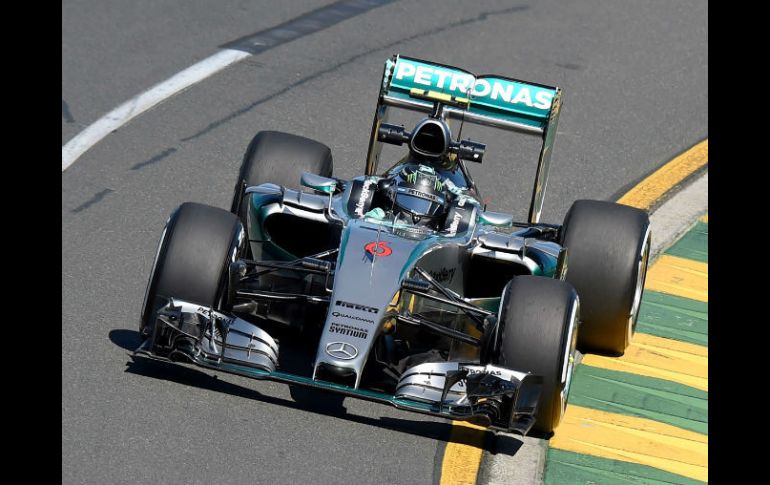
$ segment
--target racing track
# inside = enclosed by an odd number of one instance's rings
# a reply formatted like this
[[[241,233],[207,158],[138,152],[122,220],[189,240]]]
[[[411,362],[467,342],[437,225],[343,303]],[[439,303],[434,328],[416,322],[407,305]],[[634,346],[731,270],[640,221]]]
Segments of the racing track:
[[[448,423],[349,398],[339,408],[323,394],[309,407],[295,403],[286,386],[191,370],[128,365],[127,350],[137,345],[137,316],[159,233],[170,210],[187,199],[225,207],[245,147],[254,132],[264,128],[290,131],[321,140],[333,148],[336,175],[348,177],[361,172],[382,63],[395,51],[478,71],[492,71],[563,87],[565,95],[543,219],[559,223],[575,198],[615,199],[660,164],[707,136],[707,6],[700,1],[566,2],[402,0],[388,4],[254,55],[185,90],[105,137],[62,174],[62,483],[254,483],[432,483],[451,429]],[[129,98],[216,52],[218,46],[278,25],[331,2],[203,2],[129,2],[82,0],[63,3],[62,143]],[[492,209],[510,210],[524,218],[537,156],[537,140],[477,131],[467,131],[490,146],[483,166],[471,168]]]

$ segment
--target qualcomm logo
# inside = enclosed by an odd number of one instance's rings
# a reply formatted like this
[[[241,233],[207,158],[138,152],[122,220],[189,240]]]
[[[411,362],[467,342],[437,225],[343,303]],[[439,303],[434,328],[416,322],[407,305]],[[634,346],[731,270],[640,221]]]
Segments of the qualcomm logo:
[[[358,354],[358,350],[352,345],[347,343],[341,342],[334,342],[326,345],[326,353],[331,356],[337,359],[342,360],[351,360],[355,358]]]

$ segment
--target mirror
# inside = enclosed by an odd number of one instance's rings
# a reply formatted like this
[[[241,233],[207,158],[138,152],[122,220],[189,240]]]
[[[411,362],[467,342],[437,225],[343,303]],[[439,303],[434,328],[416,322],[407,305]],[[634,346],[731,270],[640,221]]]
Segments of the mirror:
[[[513,219],[513,215],[497,212],[485,211],[480,213],[480,220],[481,224],[487,225],[509,227],[512,225]]]
[[[283,189],[281,186],[271,183],[265,183],[257,186],[251,186],[246,188],[245,194],[255,193],[259,194],[278,195],[283,195]]]
[[[301,184],[314,190],[329,194],[333,193],[336,188],[337,182],[336,180],[307,172],[303,172],[301,179]]]

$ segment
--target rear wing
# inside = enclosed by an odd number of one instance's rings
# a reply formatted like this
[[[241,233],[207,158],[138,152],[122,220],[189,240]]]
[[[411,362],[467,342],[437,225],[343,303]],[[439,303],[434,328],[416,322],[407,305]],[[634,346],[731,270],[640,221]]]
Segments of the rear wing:
[[[529,214],[529,222],[539,223],[547,183],[550,161],[561,105],[561,88],[523,81],[499,75],[477,75],[459,68],[397,55],[386,61],[367,156],[366,175],[376,175],[382,145],[377,139],[378,127],[387,120],[387,110],[389,106],[430,113],[434,104],[425,98],[429,92],[431,98],[444,97],[448,100],[444,112],[448,118],[460,119],[468,122],[541,137],[543,142],[540,154]]]

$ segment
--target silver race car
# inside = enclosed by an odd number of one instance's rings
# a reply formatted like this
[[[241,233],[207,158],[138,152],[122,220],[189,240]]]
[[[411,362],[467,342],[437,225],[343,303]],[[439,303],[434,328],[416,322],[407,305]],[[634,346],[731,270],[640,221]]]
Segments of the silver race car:
[[[559,424],[566,408],[576,349],[621,355],[632,339],[643,289],[650,246],[649,220],[645,211],[603,201],[576,200],[561,225],[540,222],[561,99],[561,89],[496,75],[478,76],[457,68],[396,55],[386,61],[370,139],[364,175],[348,180],[334,178],[330,148],[304,137],[273,131],[258,132],[249,145],[238,177],[230,211],[194,203],[184,203],[171,214],[162,233],[146,291],[140,326],[143,342],[132,358],[171,361],[387,403],[406,410],[463,420],[506,431],[549,433]],[[527,222],[514,222],[511,215],[486,210],[465,163],[482,163],[486,145],[454,136],[449,122],[478,124],[541,137],[542,143]],[[426,113],[412,129],[386,122],[390,107]],[[385,170],[380,169],[382,143],[403,146],[404,156]]]

